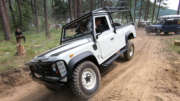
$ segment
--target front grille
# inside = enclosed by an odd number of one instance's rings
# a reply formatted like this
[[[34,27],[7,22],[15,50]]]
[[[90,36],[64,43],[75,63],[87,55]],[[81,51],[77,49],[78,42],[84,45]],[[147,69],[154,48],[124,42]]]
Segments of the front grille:
[[[57,73],[53,71],[52,67],[52,63],[35,63],[32,67],[31,65],[31,69],[33,72],[43,76],[59,76],[56,74]]]

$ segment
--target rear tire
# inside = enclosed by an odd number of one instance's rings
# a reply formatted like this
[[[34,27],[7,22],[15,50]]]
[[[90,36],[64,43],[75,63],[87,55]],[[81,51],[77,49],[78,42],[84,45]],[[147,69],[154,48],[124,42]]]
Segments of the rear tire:
[[[129,39],[128,43],[127,48],[128,46],[128,49],[124,54],[125,61],[126,59],[127,61],[132,59],[134,55],[134,49],[135,51],[134,45]]]
[[[90,98],[95,92],[99,89],[100,85],[101,78],[100,73],[98,68],[93,62],[89,61],[85,61],[81,63],[75,68],[75,69],[73,73],[71,87],[72,85],[72,90],[75,95],[81,98],[86,99]]]

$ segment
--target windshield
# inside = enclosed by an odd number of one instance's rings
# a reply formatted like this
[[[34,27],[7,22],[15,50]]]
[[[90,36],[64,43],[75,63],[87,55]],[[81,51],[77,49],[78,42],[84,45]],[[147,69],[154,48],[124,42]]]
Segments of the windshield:
[[[121,26],[126,25],[133,22],[133,21],[129,12],[115,12],[117,13],[112,13],[111,15],[113,22],[115,26]]]
[[[64,28],[64,32],[62,38],[63,40],[61,41],[65,41],[69,40],[83,36],[90,34],[92,31],[92,25],[90,21],[90,17],[86,17],[86,18],[80,20],[73,23],[72,23]]]

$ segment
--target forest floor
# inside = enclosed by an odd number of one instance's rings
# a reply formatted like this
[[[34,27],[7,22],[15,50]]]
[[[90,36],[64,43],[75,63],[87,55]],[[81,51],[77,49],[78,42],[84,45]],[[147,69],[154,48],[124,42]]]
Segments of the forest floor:
[[[137,32],[137,38],[133,40],[136,49],[134,58],[131,61],[125,62],[120,58],[116,60],[108,70],[103,74],[102,78],[102,82],[100,90],[91,98],[87,101],[180,101],[180,55],[174,51],[174,49],[170,46],[174,43],[171,42],[180,35],[162,36],[148,35],[140,28]],[[20,84],[20,86],[16,86],[5,89],[0,94],[0,100],[3,101],[80,101],[71,94],[69,88],[64,87],[59,92],[53,92],[47,89],[43,86],[33,81],[27,75],[23,77],[27,79],[28,84],[24,79],[24,84]],[[27,69],[23,69],[23,70],[18,72],[25,71]],[[3,81],[8,81],[7,79]],[[0,80],[3,80],[2,77]]]

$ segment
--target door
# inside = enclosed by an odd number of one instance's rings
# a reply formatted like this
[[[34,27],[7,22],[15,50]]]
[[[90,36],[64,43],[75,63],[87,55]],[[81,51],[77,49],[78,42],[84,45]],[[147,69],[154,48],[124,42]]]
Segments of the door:
[[[166,32],[176,32],[178,27],[177,24],[178,23],[177,20],[176,20],[170,19],[172,20],[166,20],[164,25],[163,26],[163,31]]]
[[[109,16],[106,15],[102,16],[96,16],[94,19],[94,23],[95,29],[94,27],[95,33],[97,36],[97,44],[99,51],[100,49],[101,59],[105,60],[112,56],[115,52],[114,43],[115,43],[115,39],[114,37],[115,35],[112,29],[112,26],[110,26],[110,22],[108,21],[109,17],[108,19]]]

